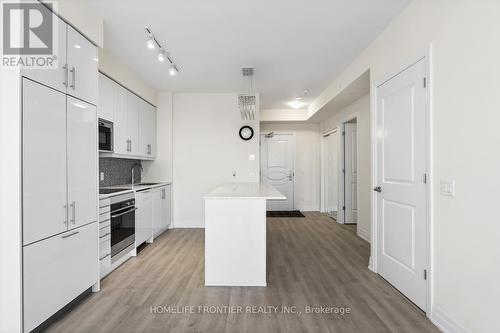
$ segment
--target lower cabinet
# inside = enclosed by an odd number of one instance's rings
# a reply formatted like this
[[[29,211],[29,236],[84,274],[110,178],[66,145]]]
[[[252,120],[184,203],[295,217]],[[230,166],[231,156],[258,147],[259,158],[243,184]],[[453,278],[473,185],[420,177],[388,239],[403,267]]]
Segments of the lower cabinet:
[[[98,281],[98,272],[98,223],[95,222],[23,247],[23,280],[24,328],[25,332],[31,331]]]
[[[136,205],[137,209],[136,216],[136,247],[148,240],[159,235],[169,227],[171,223],[171,196],[170,185],[156,188],[136,193]]]
[[[136,209],[137,207],[136,216],[135,245],[137,247],[152,237],[152,203],[153,199],[152,190],[147,190],[149,191],[136,192]]]

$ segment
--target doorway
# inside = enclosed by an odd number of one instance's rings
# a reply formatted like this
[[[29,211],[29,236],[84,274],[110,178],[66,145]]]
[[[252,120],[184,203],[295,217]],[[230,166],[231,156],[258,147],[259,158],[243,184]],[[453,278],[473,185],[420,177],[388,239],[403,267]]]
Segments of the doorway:
[[[322,202],[323,207],[322,211],[326,213],[330,217],[336,221],[338,220],[339,188],[339,145],[338,130],[334,128],[334,130],[327,132],[322,135],[322,141],[323,171],[322,169],[323,177],[323,204]]]
[[[430,132],[429,128],[430,114],[428,101],[429,95],[427,86],[428,68],[428,58],[424,57],[418,61],[376,87],[374,123],[374,178],[374,212],[373,219],[375,263],[376,271],[425,312],[428,308],[428,229],[429,192],[428,175],[430,162],[429,145]]]
[[[295,133],[271,132],[266,134],[261,134],[260,141],[260,159],[261,181],[269,184],[276,188],[279,192],[286,196],[286,200],[267,200],[267,211],[294,211],[294,205],[295,147]]]
[[[343,127],[342,164],[343,206],[343,218],[342,220],[344,224],[357,224],[358,218],[358,150],[357,127],[357,117],[343,123]]]

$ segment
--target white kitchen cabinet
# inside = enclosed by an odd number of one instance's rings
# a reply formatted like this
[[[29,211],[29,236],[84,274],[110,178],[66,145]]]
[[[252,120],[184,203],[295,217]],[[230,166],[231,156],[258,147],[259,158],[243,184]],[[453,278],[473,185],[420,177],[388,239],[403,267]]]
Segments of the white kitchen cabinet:
[[[140,116],[139,127],[140,141],[139,139],[140,147],[140,156],[147,158],[152,159],[156,156],[156,114],[156,108],[150,104],[143,100],[140,100]]]
[[[130,155],[136,156],[140,155],[139,148],[139,125],[140,103],[140,99],[134,94],[130,92],[127,92],[127,134],[129,142],[129,146],[128,153]]]
[[[68,193],[69,217],[69,229],[93,222],[98,220],[96,207],[98,202],[97,195],[98,191],[97,186],[97,130],[96,107],[92,105],[68,96],[67,101],[67,171]]]
[[[152,202],[152,222],[153,228],[152,233],[154,236],[158,234],[162,228],[162,211],[163,189],[161,188],[156,188],[151,190]]]
[[[28,244],[33,242],[67,230],[68,218],[67,214],[66,179],[66,95],[62,93],[24,78],[23,83],[23,244]]]
[[[171,187],[172,186],[168,185],[163,187],[157,188],[154,196],[153,205],[153,234],[155,238],[159,235],[169,227],[171,223]]]
[[[113,129],[114,135],[113,140],[114,154],[125,155],[129,154],[129,139],[128,135],[127,114],[127,93],[126,89],[121,86],[117,84],[113,84],[113,114],[114,120]]]
[[[97,104],[98,96],[97,75],[98,68],[97,47],[82,35],[55,15],[52,14],[58,30],[57,38],[58,38],[57,44],[58,48],[57,59],[58,65],[57,69],[22,69],[22,75],[36,81],[60,91],[95,105]],[[45,7],[40,10],[51,11]]]
[[[67,24],[54,14],[51,14],[53,22],[57,27],[58,31],[56,37],[58,38],[57,42],[58,50],[56,54],[58,58],[57,61],[58,64],[57,69],[32,69],[26,68],[22,69],[22,75],[38,82],[40,82],[48,86],[65,93],[67,88],[66,44]],[[43,7],[37,7],[38,10],[50,12],[49,8]]]
[[[154,193],[151,191],[136,192],[136,209],[137,207],[136,216],[135,245],[137,247],[152,237],[152,232],[153,224],[152,220],[153,216],[153,197]]]
[[[113,81],[105,75],[100,72],[98,76],[99,78],[98,107],[98,117],[109,121],[113,122],[114,118],[114,102],[113,98],[115,81]]]
[[[67,49],[68,83],[68,94],[88,102],[97,105],[98,88],[96,84],[98,72],[97,48],[92,43],[70,26],[67,26]]]
[[[98,281],[98,257],[97,223],[93,223],[66,232],[27,246],[23,247],[23,281],[24,331],[28,333]]]

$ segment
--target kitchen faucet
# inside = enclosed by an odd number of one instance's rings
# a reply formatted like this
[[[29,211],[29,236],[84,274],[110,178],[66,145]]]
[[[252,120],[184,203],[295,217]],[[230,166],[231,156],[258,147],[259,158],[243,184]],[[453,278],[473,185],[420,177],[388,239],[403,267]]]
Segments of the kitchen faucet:
[[[140,170],[143,172],[144,171],[142,165],[143,164],[137,163],[135,164],[131,167],[131,183],[133,186],[135,182],[134,171],[135,167],[140,167]]]

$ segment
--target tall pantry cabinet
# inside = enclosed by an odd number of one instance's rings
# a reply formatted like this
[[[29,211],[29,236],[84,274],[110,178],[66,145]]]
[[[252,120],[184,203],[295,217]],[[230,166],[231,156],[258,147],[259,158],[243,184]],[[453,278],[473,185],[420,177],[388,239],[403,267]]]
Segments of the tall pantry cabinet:
[[[58,20],[59,36],[59,70],[22,70],[22,105],[23,207],[23,324],[25,333],[33,330],[98,281],[98,229],[97,225],[98,209],[97,150],[97,48],[73,28],[54,15],[54,20]]]

